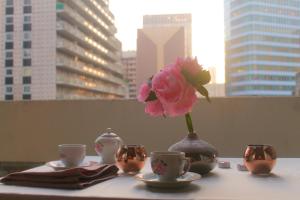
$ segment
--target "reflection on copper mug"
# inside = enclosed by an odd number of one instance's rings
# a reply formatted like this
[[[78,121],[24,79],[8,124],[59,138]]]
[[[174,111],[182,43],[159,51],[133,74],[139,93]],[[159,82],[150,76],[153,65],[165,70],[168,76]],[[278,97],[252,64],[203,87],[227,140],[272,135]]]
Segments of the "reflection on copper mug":
[[[276,153],[274,148],[270,145],[248,145],[244,154],[244,163],[247,168],[251,173],[256,174],[266,174],[270,173],[276,162]]]
[[[118,151],[116,155],[116,162],[119,168],[123,170],[125,173],[134,174],[138,173],[143,167],[144,167],[147,156],[145,149],[143,145],[122,145],[120,149]]]

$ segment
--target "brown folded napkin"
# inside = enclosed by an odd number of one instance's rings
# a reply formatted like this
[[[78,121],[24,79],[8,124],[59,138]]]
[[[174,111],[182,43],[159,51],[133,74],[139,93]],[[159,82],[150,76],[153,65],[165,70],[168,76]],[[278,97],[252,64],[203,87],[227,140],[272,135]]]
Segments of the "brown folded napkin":
[[[21,172],[12,173],[4,177],[1,181],[2,183],[10,185],[15,185],[37,187],[57,188],[68,189],[81,189],[104,181],[113,178],[117,176],[118,168],[114,165],[101,165],[97,164],[86,167],[79,167],[56,171],[49,167],[40,167]]]

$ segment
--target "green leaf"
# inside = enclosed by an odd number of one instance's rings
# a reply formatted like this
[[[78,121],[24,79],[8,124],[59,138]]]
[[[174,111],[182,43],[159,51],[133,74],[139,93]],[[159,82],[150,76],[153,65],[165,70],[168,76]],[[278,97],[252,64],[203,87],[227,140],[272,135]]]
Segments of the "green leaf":
[[[197,81],[196,77],[189,73],[187,70],[184,69],[181,71],[183,75],[186,80],[187,81],[192,85],[195,87],[197,85]]]
[[[207,90],[204,86],[200,85],[199,84],[196,88],[199,93],[203,96],[206,97],[207,101],[210,102],[211,102],[210,97],[209,99],[209,94]]]
[[[196,82],[199,84],[204,85],[210,82],[211,78],[209,71],[205,70],[203,70],[199,72],[196,76]]]
[[[144,101],[147,102],[157,100],[157,97],[154,91],[150,91],[150,92],[146,100]]]

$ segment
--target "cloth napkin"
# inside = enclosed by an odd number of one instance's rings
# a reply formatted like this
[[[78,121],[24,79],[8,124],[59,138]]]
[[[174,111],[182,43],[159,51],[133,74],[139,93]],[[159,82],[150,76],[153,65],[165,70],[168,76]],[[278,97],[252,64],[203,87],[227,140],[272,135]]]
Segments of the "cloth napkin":
[[[10,185],[15,185],[37,187],[57,188],[66,189],[82,189],[87,187],[104,181],[113,178],[117,176],[118,168],[114,165],[101,165],[97,164],[86,167],[79,167],[62,170],[56,171],[54,169],[45,166],[31,169],[26,171],[12,173],[8,175],[1,179],[2,183]]]

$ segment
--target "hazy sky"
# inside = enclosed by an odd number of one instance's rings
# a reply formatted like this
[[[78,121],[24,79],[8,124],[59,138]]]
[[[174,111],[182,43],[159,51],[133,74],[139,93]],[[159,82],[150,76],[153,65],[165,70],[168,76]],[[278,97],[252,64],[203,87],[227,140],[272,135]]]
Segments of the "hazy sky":
[[[123,50],[136,50],[136,45],[137,29],[142,27],[142,23],[143,15],[150,14],[165,14],[188,13],[192,13],[192,44],[193,56],[197,56],[199,63],[204,65],[205,67],[214,66],[217,70],[217,82],[224,82],[224,33],[223,0],[110,0],[110,8],[115,16],[115,22],[118,30],[117,37],[122,43],[123,47]]]

